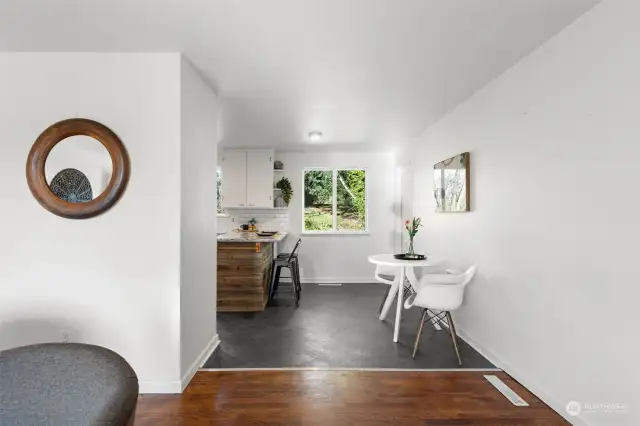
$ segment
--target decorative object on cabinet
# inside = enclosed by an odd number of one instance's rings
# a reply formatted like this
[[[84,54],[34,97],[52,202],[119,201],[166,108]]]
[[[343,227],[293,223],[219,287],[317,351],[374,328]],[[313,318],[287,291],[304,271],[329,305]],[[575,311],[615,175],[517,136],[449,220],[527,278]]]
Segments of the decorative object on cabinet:
[[[26,166],[26,176],[29,187],[34,198],[46,209],[59,216],[72,219],[82,219],[94,217],[107,211],[119,201],[125,190],[129,179],[130,169],[129,157],[123,144],[116,134],[103,124],[89,119],[74,118],[61,121],[45,129],[35,141],[28,155]],[[104,190],[94,199],[92,190],[90,201],[86,190],[81,197],[87,202],[70,202],[71,193],[65,200],[64,190],[60,191],[62,176],[53,183],[54,178],[47,180],[47,164],[51,165],[53,158],[63,163],[83,158],[84,154],[99,155],[99,161],[95,162],[97,170],[84,170],[90,177],[97,174],[99,180],[104,180],[105,184]],[[100,168],[103,164],[101,152],[110,160],[110,175]],[[49,156],[60,143],[61,148],[55,150],[54,155]],[[77,201],[79,193],[74,193]]]
[[[282,197],[286,205],[287,206],[288,206],[291,200],[293,193],[292,187],[290,182],[287,177],[283,177],[277,182],[276,187],[282,191]]]
[[[277,195],[275,201],[275,208],[285,208],[286,206],[286,204],[282,195]]]
[[[284,167],[282,162],[278,160],[277,159],[274,163],[274,170],[282,170]]]
[[[470,211],[470,152],[465,152],[438,163],[434,165],[434,195],[436,202],[436,212],[466,212]]]

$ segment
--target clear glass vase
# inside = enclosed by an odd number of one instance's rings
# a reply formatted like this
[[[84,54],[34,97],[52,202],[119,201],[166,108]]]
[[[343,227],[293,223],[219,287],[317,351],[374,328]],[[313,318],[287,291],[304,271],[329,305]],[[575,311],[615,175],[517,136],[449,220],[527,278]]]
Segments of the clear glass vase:
[[[405,254],[408,255],[412,256],[415,255],[414,247],[414,243],[413,238],[409,238],[407,246],[407,249]]]

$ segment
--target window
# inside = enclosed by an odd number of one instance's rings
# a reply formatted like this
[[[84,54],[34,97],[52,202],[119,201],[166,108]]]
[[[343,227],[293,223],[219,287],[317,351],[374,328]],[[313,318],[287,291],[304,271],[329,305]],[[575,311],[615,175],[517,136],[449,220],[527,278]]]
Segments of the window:
[[[304,231],[333,231],[333,172],[325,170],[305,170],[304,175]]]
[[[303,231],[314,233],[330,232],[351,233],[360,233],[367,232],[367,210],[366,171],[362,169],[307,169],[303,171],[304,189],[304,220]]]
[[[224,209],[222,205],[222,174],[221,169],[218,165],[217,170],[217,214],[220,215],[226,215],[226,211]]]

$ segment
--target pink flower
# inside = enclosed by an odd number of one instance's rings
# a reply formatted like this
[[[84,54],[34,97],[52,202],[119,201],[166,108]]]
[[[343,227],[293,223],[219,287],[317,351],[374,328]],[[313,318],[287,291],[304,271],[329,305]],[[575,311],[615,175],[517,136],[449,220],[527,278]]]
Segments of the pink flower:
[[[409,225],[410,221],[411,220],[406,220],[405,225]]]

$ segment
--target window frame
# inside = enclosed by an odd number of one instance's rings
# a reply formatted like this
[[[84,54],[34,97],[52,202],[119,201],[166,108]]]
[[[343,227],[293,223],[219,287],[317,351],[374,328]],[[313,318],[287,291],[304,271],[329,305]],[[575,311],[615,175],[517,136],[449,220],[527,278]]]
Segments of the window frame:
[[[304,167],[302,170],[301,183],[302,192],[301,201],[301,229],[301,234],[309,236],[338,235],[370,235],[369,222],[369,175],[367,167],[354,167]],[[337,219],[338,215],[337,206],[337,183],[338,171],[349,171],[352,170],[360,170],[365,172],[365,229],[357,231],[355,230],[337,230]],[[305,176],[307,171],[328,171],[332,172],[332,229],[327,231],[313,230],[306,230],[305,227]]]

